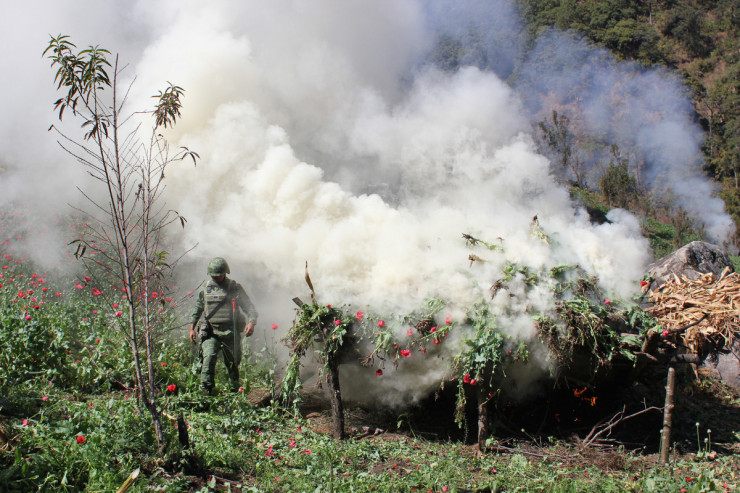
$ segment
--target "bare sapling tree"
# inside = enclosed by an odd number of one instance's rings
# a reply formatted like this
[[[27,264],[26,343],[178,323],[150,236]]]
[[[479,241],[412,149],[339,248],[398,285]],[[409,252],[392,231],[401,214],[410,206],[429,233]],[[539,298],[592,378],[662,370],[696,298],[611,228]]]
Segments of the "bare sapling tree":
[[[115,324],[129,342],[139,399],[151,416],[160,452],[164,452],[164,440],[160,410],[157,405],[158,386],[153,340],[165,332],[158,309],[163,284],[174,267],[162,245],[164,229],[177,220],[184,226],[186,220],[175,211],[166,209],[162,202],[165,174],[167,167],[188,157],[196,163],[197,154],[183,147],[173,151],[160,133],[162,129],[173,126],[180,114],[183,89],[172,84],[155,96],[157,103],[152,111],[123,113],[131,84],[121,98],[118,87],[119,69],[117,55],[112,67],[108,59],[110,52],[97,46],[75,52],[76,47],[65,34],[51,38],[44,53],[56,70],[55,83],[62,96],[54,103],[61,121],[66,110],[82,122],[83,138],[75,140],[53,125],[50,129],[58,131],[60,146],[78,161],[99,184],[101,188],[79,189],[91,206],[80,211],[88,218],[86,230],[77,242],[76,256],[86,262],[85,253],[91,246],[113,266],[108,270],[92,269],[93,262],[86,263],[91,276],[107,277],[123,285],[123,309],[115,312],[112,320],[126,322]],[[146,117],[153,117],[152,130],[145,141],[140,138]],[[112,80],[107,74],[112,68]]]

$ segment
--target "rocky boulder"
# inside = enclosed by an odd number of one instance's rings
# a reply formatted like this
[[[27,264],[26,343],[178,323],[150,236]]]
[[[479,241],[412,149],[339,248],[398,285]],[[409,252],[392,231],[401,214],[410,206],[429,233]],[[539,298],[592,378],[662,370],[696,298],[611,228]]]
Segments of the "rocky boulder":
[[[733,265],[727,253],[717,245],[699,241],[694,241],[684,246],[672,253],[654,262],[648,266],[648,272],[653,279],[653,283],[650,288],[655,289],[664,283],[666,278],[675,274],[680,278],[684,276],[692,280],[696,280],[700,274],[713,273],[717,278],[726,267],[730,267],[731,271],[735,271]]]

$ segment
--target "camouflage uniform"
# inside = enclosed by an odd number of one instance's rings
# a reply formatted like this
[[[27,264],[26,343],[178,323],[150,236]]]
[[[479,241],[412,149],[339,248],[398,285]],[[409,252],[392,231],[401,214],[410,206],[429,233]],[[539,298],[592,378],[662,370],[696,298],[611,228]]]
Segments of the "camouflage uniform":
[[[199,292],[191,318],[191,326],[197,324],[202,315],[208,316],[210,327],[203,321],[198,328],[198,339],[202,356],[201,387],[205,393],[211,393],[214,386],[216,364],[219,352],[223,351],[224,361],[229,375],[232,391],[239,389],[239,372],[237,362],[240,358],[241,344],[241,332],[248,323],[256,324],[257,312],[244,289],[239,283],[226,277],[225,273],[229,273],[228,266],[223,259],[216,258],[209,265],[209,273],[212,277]],[[212,266],[216,260],[222,261],[225,268],[223,279],[219,282],[214,278]],[[237,327],[233,326],[233,310],[232,299],[239,310],[237,316]],[[234,330],[238,331],[235,342]]]

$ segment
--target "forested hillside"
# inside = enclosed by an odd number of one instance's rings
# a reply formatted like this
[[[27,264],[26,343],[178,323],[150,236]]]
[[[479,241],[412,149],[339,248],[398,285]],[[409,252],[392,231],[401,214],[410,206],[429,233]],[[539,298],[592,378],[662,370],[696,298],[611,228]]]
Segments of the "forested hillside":
[[[598,0],[584,2],[519,0],[518,4],[525,22],[525,38],[530,41],[552,28],[576,33],[609,50],[619,59],[635,61],[647,69],[662,66],[681,75],[693,104],[696,119],[707,135],[702,147],[705,173],[717,182],[719,194],[736,224],[740,224],[740,201],[738,169],[740,161],[740,42],[737,37],[740,24],[740,0],[726,0],[714,2],[696,0],[639,2],[631,0],[610,1]],[[627,206],[655,217],[689,235],[703,236],[701,224],[688,225],[685,211],[671,206],[669,198],[640,193],[640,163],[629,159],[629,150],[613,148],[610,165],[598,180],[598,188],[609,205]],[[588,139],[578,138],[578,129],[570,125],[567,116],[554,112],[551,119],[542,121],[540,125],[546,143],[566,160],[575,153],[575,146],[588,147]],[[576,134],[572,144],[562,137],[569,132]],[[577,174],[572,178],[580,182]],[[677,232],[680,241],[682,232]]]

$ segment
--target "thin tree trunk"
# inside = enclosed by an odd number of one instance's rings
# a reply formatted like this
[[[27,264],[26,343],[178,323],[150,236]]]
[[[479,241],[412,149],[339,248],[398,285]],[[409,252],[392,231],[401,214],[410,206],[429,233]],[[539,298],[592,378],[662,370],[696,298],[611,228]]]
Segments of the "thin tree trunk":
[[[661,440],[661,447],[659,463],[662,464],[666,464],[668,460],[670,449],[670,445],[672,422],[672,411],[674,407],[675,375],[675,370],[673,367],[669,367],[667,379],[666,392],[666,396],[664,412],[664,417]]]

